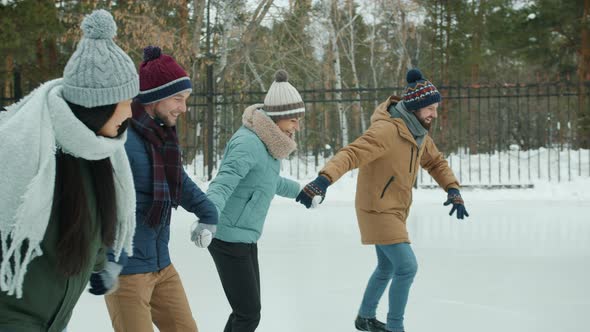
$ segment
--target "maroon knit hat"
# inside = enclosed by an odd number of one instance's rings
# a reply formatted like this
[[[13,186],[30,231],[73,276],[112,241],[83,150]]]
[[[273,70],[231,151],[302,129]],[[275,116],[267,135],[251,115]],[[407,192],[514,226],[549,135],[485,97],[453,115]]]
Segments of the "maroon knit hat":
[[[156,46],[149,46],[144,49],[143,61],[140,66],[139,71],[140,90],[139,99],[142,104],[150,104],[165,99],[181,92],[187,91],[192,92],[192,87],[191,82],[185,70],[170,56],[162,53],[160,48]]]

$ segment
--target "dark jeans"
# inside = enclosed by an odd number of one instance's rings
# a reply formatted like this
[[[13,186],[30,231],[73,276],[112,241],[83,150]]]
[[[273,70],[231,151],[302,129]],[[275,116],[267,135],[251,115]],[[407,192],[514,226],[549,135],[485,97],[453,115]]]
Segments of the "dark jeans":
[[[208,249],[214,261],[226,296],[231,306],[232,310],[225,327],[224,332],[252,332],[256,330],[260,320],[261,305],[260,296],[260,278],[257,251],[257,244],[235,243],[225,242],[214,238]]]

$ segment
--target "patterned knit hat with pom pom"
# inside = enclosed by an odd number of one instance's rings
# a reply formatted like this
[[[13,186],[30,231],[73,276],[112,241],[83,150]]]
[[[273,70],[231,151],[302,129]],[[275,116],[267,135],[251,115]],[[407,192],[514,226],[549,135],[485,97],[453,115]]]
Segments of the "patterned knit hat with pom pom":
[[[406,76],[408,85],[405,89],[403,96],[404,105],[408,111],[415,111],[441,101],[441,95],[435,86],[423,76],[419,69],[414,68],[414,69],[409,70]]]
[[[264,101],[264,112],[275,121],[281,119],[302,117],[305,113],[305,108],[303,100],[299,93],[288,81],[288,75],[286,71],[282,70],[278,70],[275,74],[275,78],[266,95]]]
[[[135,97],[139,91],[139,84],[137,72],[134,63],[126,53],[114,43],[113,39],[116,35],[117,27],[112,15],[107,10],[97,10],[85,17],[81,25],[83,36],[65,67],[63,75],[63,98],[74,104],[89,108],[106,105],[112,105]]]
[[[140,66],[139,72],[140,82],[140,90],[139,99],[142,104],[147,104],[154,103],[185,91],[192,92],[192,87],[191,82],[185,70],[170,56],[162,53],[161,49],[156,46],[149,46],[144,48],[143,61]]]

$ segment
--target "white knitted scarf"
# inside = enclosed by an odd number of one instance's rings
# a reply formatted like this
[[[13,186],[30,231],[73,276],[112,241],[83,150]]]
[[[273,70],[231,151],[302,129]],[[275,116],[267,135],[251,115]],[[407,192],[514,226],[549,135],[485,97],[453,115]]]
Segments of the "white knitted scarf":
[[[22,298],[22,286],[28,265],[34,258],[43,255],[40,245],[46,231],[52,208],[56,168],[55,148],[60,148],[65,153],[88,160],[98,160],[110,157],[114,172],[114,179],[116,191],[117,216],[116,235],[113,248],[117,260],[123,248],[127,253],[132,254],[132,241],[135,229],[135,193],[131,170],[124,148],[126,134],[116,138],[108,138],[96,135],[75,117],[62,96],[62,79],[56,79],[43,84],[22,100],[6,108],[9,112],[0,112],[0,238],[2,254],[0,265],[0,289],[18,298]]]
[[[262,111],[263,104],[257,104],[247,107],[243,114],[242,119],[243,125],[255,132],[265,145],[270,154],[276,159],[283,159],[289,156],[292,152],[296,150],[297,146],[296,142],[281,131],[274,121]]]

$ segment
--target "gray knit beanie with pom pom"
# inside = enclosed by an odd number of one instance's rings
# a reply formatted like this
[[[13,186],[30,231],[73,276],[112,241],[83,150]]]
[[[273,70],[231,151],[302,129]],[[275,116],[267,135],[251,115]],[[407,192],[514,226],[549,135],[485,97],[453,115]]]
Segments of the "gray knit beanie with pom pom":
[[[286,71],[282,70],[278,70],[275,74],[275,78],[266,95],[264,101],[264,112],[275,121],[281,119],[302,117],[305,112],[305,108],[303,100],[299,93],[288,81],[288,75]]]
[[[97,10],[85,17],[81,25],[83,36],[77,46],[76,50],[69,60],[64,70],[63,77],[63,97],[69,102],[89,108],[99,106],[116,104],[122,101],[130,99],[138,95],[139,91],[139,79],[134,63],[126,53],[113,42],[117,28],[116,24],[111,14],[105,10]]]

